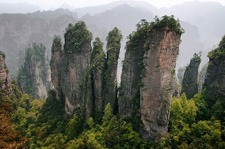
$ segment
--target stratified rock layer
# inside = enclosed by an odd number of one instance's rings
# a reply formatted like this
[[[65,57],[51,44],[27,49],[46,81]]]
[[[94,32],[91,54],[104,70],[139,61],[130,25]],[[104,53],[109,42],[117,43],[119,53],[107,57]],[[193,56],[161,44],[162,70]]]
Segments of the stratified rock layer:
[[[199,77],[199,71],[198,73],[199,66],[201,62],[201,57],[196,54],[193,55],[195,56],[191,59],[190,63],[186,69],[184,75],[182,83],[182,90],[181,92],[186,94],[187,98],[190,99],[194,97],[194,95],[198,93]]]
[[[7,90],[7,94],[9,95],[12,94],[12,88],[11,81],[9,75],[8,70],[5,63],[5,55],[4,53],[0,51],[0,90]]]

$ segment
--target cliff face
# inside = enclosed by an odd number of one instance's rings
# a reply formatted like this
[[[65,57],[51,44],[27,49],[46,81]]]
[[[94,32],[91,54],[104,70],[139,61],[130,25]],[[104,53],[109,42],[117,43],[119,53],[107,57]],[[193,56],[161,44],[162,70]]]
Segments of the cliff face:
[[[84,22],[79,22],[73,26],[71,23],[67,28],[65,35],[65,39],[64,50],[60,52],[61,46],[61,41],[59,45],[55,40],[53,45],[51,65],[53,82],[56,91],[59,98],[64,95],[65,101],[65,110],[67,114],[72,114],[75,108],[83,108],[87,105],[87,113],[90,113],[92,110],[90,102],[90,95],[91,89],[89,83],[88,77],[90,63],[91,47],[92,34],[88,31],[86,26]]]
[[[119,92],[119,101],[118,99],[119,107],[119,112],[120,116],[125,118],[136,117],[134,116],[140,117],[140,112],[136,112],[140,110],[140,94],[141,76],[142,70],[144,66],[143,67],[143,62],[142,62],[145,51],[145,47],[144,46],[146,38],[147,32],[147,26],[143,25],[147,23],[145,22],[140,22],[142,23],[138,24],[142,26],[137,29],[137,31],[130,35],[130,39],[127,43],[126,48],[125,58],[123,62],[123,68],[121,78],[121,86]]]
[[[141,120],[143,124],[142,136],[147,139],[158,139],[167,133],[170,113],[170,106],[172,98],[173,91],[173,87],[175,82],[174,77],[175,73],[176,59],[179,52],[180,37],[181,36],[174,31],[169,29],[158,29],[156,28],[151,31],[149,35],[149,46],[148,51],[144,54],[144,70],[142,80],[143,84],[140,89],[141,97],[140,96]]]
[[[51,78],[54,89],[56,91],[56,95],[59,100],[60,96],[61,88],[60,90],[61,84],[61,66],[60,61],[61,63],[62,49],[62,45],[61,38],[56,36],[55,36],[53,41],[52,50],[52,55],[50,64],[51,72]]]
[[[88,73],[88,69],[90,62],[91,43],[90,42],[86,44],[79,50],[82,50],[78,53],[68,54],[70,53],[64,53],[61,62],[62,62],[61,67],[61,87],[62,91],[65,96],[65,102],[66,100],[65,109],[68,114],[69,113],[73,111],[75,107],[77,108],[81,108],[84,103],[83,99],[82,98],[82,86],[85,81],[87,73]]]
[[[10,79],[8,70],[5,63],[5,55],[4,53],[0,51],[0,90],[5,90],[5,88],[8,92],[7,91],[8,95],[12,94],[12,88],[11,81]]]
[[[119,56],[121,46],[121,42],[122,36],[121,31],[117,28],[115,27],[113,30],[108,33],[107,42],[107,49],[106,70],[104,76],[104,105],[107,105],[109,102],[116,113],[117,109],[116,104],[117,100],[117,67]]]
[[[208,63],[206,63],[202,68],[200,71],[199,76],[199,91],[202,90],[205,80],[208,66]]]
[[[29,47],[26,51],[24,65],[20,68],[18,76],[18,84],[22,91],[29,94],[35,98],[46,97],[47,97],[48,93],[48,92],[51,88],[51,83],[50,70],[49,61],[47,57],[46,49],[44,45],[34,43],[30,49]]]
[[[140,132],[143,138],[148,139],[158,140],[161,136],[166,135],[168,127],[170,112],[170,105],[172,97],[175,80],[174,80],[176,60],[179,50],[180,39],[182,32],[180,25],[173,17],[164,16],[161,20],[157,19],[155,22],[149,23],[144,21],[138,25],[138,30],[130,36],[130,43],[136,45],[133,49],[127,46],[127,53],[124,62],[120,94],[119,103],[119,113],[126,118],[131,118],[134,114],[142,123],[140,130]]]
[[[93,44],[93,50],[91,56],[91,77],[92,95],[93,104],[95,107],[93,112],[94,117],[98,120],[101,118],[103,109],[103,97],[102,99],[103,93],[103,78],[105,63],[105,54],[103,50],[103,44],[99,38],[96,38]]]
[[[201,57],[196,54],[193,55],[195,56],[191,59],[190,63],[186,69],[184,75],[182,83],[182,90],[181,92],[186,94],[187,98],[190,99],[194,97],[194,95],[198,93],[199,77],[199,71],[198,73],[199,66],[201,62]]]
[[[120,42],[122,38],[121,32],[116,28],[109,32],[107,39],[107,57],[103,50],[103,44],[100,39],[101,38],[96,38],[93,44],[93,51],[91,46],[92,34],[87,28],[86,24],[81,21],[73,25],[70,23],[66,29],[65,38],[65,43],[62,51],[62,47],[61,40],[59,37],[55,37],[52,47],[52,51],[51,68],[52,72],[51,76],[55,91],[58,99],[65,98],[65,110],[67,114],[71,115],[75,109],[81,109],[85,114],[87,119],[90,115],[97,120],[101,120],[102,113],[105,105],[109,103],[116,109],[117,97],[117,66],[119,55],[121,43]]]
[[[223,107],[225,107],[224,101],[225,95],[225,82],[224,84],[225,78],[225,35],[219,45],[219,47],[212,51],[208,53],[209,61],[209,62],[205,80],[203,87],[205,90],[205,97],[208,104],[211,109],[213,106],[216,102],[220,102]]]

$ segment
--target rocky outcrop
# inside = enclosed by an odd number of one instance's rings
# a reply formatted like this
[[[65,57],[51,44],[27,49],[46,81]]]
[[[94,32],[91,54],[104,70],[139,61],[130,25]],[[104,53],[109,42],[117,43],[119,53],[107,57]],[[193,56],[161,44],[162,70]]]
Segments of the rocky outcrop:
[[[143,124],[142,135],[145,138],[157,139],[164,135],[167,133],[170,113],[170,105],[172,97],[174,82],[176,59],[179,52],[180,34],[177,33],[169,28],[166,27],[161,29],[157,28],[152,29],[149,34],[149,44],[148,42],[149,47],[147,51],[144,56],[144,66],[145,66],[142,79],[143,84],[140,89],[140,96],[141,104],[140,102],[141,114],[141,120]]]
[[[203,87],[205,80],[208,66],[208,63],[207,63],[201,68],[199,76],[199,88],[198,86],[199,90],[200,91],[201,91]]]
[[[58,99],[60,98],[61,86],[61,63],[62,49],[62,45],[61,38],[57,36],[55,36],[53,41],[52,48],[52,55],[50,63],[51,73],[51,78],[54,89],[56,91],[56,95]]]
[[[158,140],[162,136],[167,134],[170,112],[170,105],[172,97],[175,80],[174,80],[176,60],[179,50],[180,39],[182,32],[179,22],[172,17],[164,16],[161,20],[157,18],[155,22],[149,23],[143,20],[138,26],[138,31],[130,35],[130,42],[136,46],[127,50],[126,56],[124,62],[121,86],[119,102],[119,112],[123,117],[128,118],[134,113],[139,113],[139,118],[142,124],[140,130],[141,136],[146,139]],[[128,79],[124,79],[126,75]]]
[[[103,93],[103,78],[105,63],[105,54],[103,50],[103,44],[99,38],[96,38],[93,44],[93,50],[91,56],[91,73],[90,71],[91,77],[92,95],[92,99],[94,107],[93,110],[94,110],[92,115],[93,115],[95,119],[100,120],[102,115],[103,108],[103,97],[102,99]]]
[[[87,109],[86,113],[90,113],[92,109],[90,102],[91,91],[90,84],[90,80],[88,80],[89,74],[90,61],[91,51],[91,46],[92,34],[88,31],[86,26],[84,22],[79,22],[74,25],[71,24],[66,28],[64,49],[60,52],[61,45],[54,40],[52,54],[51,67],[52,71],[52,75],[54,87],[59,97],[64,96],[65,100],[65,110],[67,114],[72,114],[75,108]]]
[[[198,93],[199,77],[199,71],[198,71],[200,63],[201,63],[201,59],[199,55],[198,54],[194,54],[194,56],[191,60],[190,63],[186,69],[184,75],[182,83],[182,89],[181,93],[185,93],[188,99],[190,99],[194,97],[194,95]]]
[[[146,41],[147,29],[148,23],[144,21],[138,24],[138,26],[137,31],[130,35],[126,47],[126,51],[125,58],[123,62],[123,68],[121,78],[121,83],[119,93],[119,101],[118,99],[119,107],[119,112],[120,116],[126,118],[135,117],[140,118],[140,93],[141,79],[142,69],[144,68],[142,60],[145,52],[145,48],[144,45]]]
[[[7,94],[10,95],[12,94],[12,88],[11,81],[8,70],[5,63],[5,55],[4,53],[0,51],[0,90],[7,90]]]
[[[224,103],[225,93],[225,82],[224,84],[225,78],[225,36],[224,36],[219,44],[218,48],[210,52],[209,52],[208,56],[209,58],[209,62],[207,71],[204,86],[203,84],[204,93],[204,97],[210,109],[217,103],[215,102],[220,102],[224,109],[225,105]]]
[[[113,30],[108,33],[107,42],[107,47],[106,45],[107,50],[106,67],[106,68],[104,76],[104,105],[106,105],[109,103],[110,103],[114,110],[114,112],[118,111],[117,108],[117,68],[120,50],[121,46],[121,42],[122,36],[121,31],[117,28],[115,27]]]
[[[17,77],[19,87],[20,87],[22,91],[30,95],[35,98],[39,98],[41,97],[46,98],[48,94],[48,92],[51,88],[51,83],[50,70],[49,61],[47,55],[45,46],[42,44],[33,43],[31,48],[30,46],[26,51],[25,57],[24,64],[19,70],[18,79]]]

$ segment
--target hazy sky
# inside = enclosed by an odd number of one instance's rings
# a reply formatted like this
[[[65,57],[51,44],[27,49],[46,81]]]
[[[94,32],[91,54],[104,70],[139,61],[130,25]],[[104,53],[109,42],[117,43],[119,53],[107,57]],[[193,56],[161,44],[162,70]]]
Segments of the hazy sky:
[[[32,4],[37,5],[43,9],[57,8],[63,4],[64,3],[66,3],[76,8],[79,7],[91,6],[95,5],[104,4],[115,1],[119,1],[117,0],[6,0],[0,0],[0,2],[7,3],[17,3],[26,2]],[[142,1],[146,1],[155,6],[159,8],[162,7],[171,7],[172,5],[182,3],[186,1],[193,1],[191,0],[139,0]],[[225,6],[225,0],[198,0],[201,1],[209,1],[218,2]]]

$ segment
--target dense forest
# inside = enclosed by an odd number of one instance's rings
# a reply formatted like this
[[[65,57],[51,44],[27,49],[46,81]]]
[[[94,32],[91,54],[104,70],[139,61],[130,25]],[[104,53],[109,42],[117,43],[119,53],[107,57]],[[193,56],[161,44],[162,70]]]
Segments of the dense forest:
[[[103,149],[158,148],[225,148],[225,106],[224,102],[225,90],[224,78],[225,72],[225,35],[218,46],[208,54],[209,62],[204,75],[204,82],[200,83],[198,70],[201,59],[201,54],[194,54],[188,67],[178,76],[179,82],[175,78],[175,69],[176,61],[179,50],[180,38],[184,32],[179,21],[172,16],[164,16],[151,22],[144,20],[137,24],[136,30],[129,35],[126,45],[126,51],[120,85],[117,85],[117,69],[122,37],[121,31],[116,27],[109,31],[106,41],[106,48],[100,38],[96,37],[92,45],[93,34],[88,29],[85,22],[79,21],[75,24],[69,24],[64,33],[64,43],[58,35],[54,37],[52,45],[52,55],[50,63],[45,56],[45,47],[41,44],[34,43],[30,48],[26,49],[24,64],[19,71],[18,80],[9,82],[9,73],[5,64],[5,55],[1,52],[0,63],[0,123],[0,148],[28,148],[59,149],[63,148],[74,149]],[[41,92],[36,91],[40,83],[48,93],[46,98]],[[46,77],[51,68],[51,84],[42,85],[47,82]]]

